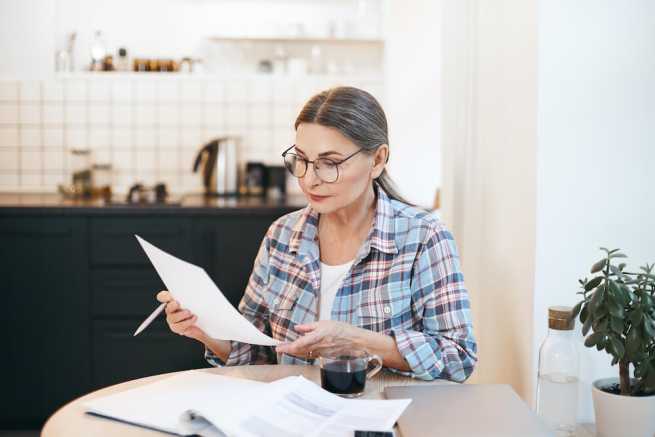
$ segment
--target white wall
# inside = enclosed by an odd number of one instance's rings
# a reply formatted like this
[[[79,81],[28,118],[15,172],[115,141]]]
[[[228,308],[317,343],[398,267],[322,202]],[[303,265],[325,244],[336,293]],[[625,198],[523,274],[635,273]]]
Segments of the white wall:
[[[385,110],[389,124],[391,156],[389,169],[400,190],[409,200],[424,206],[432,206],[436,191],[441,183],[440,114],[441,84],[440,76],[441,40],[441,3],[433,0],[414,0],[403,2],[386,0],[386,20],[384,26],[386,35],[385,56]]]
[[[532,329],[536,171],[536,1],[500,0],[492,3],[474,0],[444,0],[444,45],[443,78],[444,218],[453,231],[461,251],[463,269],[471,297],[480,361],[470,382],[483,383],[509,383],[526,400],[532,392]]]
[[[587,274],[591,263],[600,258],[598,247],[621,247],[630,257],[630,266],[655,261],[655,213],[653,173],[655,165],[655,3],[649,0],[637,0],[629,2],[589,0],[573,2],[562,0],[540,0],[539,5],[539,120],[536,268],[534,306],[534,352],[536,360],[539,344],[546,334],[547,306],[557,304],[574,304],[577,300],[577,279]],[[610,356],[582,346],[580,420],[593,419],[590,383],[597,378],[618,375],[618,368],[609,366]]]
[[[0,5],[0,77],[20,77],[24,79],[43,79],[51,76],[54,70],[54,6],[55,0],[1,0]]]

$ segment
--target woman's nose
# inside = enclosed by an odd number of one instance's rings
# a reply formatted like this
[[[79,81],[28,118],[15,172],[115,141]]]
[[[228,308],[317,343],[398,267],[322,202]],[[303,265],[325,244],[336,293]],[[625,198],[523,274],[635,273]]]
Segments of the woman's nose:
[[[310,187],[313,187],[318,185],[322,182],[321,181],[316,174],[316,171],[313,165],[314,164],[308,164],[308,167],[303,179],[304,179],[305,184]]]

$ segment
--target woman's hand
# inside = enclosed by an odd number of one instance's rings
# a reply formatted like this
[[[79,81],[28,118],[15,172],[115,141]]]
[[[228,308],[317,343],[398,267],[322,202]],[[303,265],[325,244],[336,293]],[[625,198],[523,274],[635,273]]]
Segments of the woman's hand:
[[[304,358],[310,357],[317,357],[321,351],[327,351],[337,349],[362,349],[365,345],[363,341],[364,336],[361,328],[355,327],[347,323],[337,321],[325,320],[308,324],[296,325],[295,330],[304,335],[290,343],[285,343],[281,344],[276,347],[276,352],[292,355]]]
[[[204,331],[196,326],[197,316],[193,314],[188,310],[182,309],[177,301],[174,300],[168,291],[164,290],[159,292],[156,297],[159,302],[166,303],[165,311],[166,313],[166,320],[171,331],[177,334],[192,338],[197,340],[203,342],[208,338]]]

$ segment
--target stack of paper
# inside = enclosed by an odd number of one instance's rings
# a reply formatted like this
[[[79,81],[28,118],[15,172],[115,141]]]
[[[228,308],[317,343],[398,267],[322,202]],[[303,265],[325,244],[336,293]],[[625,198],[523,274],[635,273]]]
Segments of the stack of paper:
[[[197,434],[203,436],[218,436],[223,435],[252,437],[256,436],[279,437],[327,436],[331,437],[352,436],[355,429],[379,431],[390,430],[398,418],[410,403],[410,399],[392,400],[362,400],[344,399],[326,391],[301,376],[288,377],[268,384],[254,381],[199,372],[186,372],[151,384],[89,401],[84,406],[88,413],[179,435]]]

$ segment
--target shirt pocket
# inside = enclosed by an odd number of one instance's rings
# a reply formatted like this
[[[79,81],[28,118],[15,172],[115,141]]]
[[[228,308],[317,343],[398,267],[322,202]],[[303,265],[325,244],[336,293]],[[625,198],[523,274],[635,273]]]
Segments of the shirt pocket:
[[[362,328],[377,332],[383,332],[401,326],[407,319],[409,314],[411,314],[411,293],[408,285],[397,281],[386,283],[382,286],[373,288],[363,292],[358,313],[359,321],[358,325]]]
[[[270,289],[266,300],[269,311],[269,319],[273,338],[286,341],[292,341],[300,336],[294,329],[295,325],[314,321],[314,319],[308,320],[310,314],[303,308],[307,308],[306,301],[311,298],[306,290],[302,289],[295,285],[290,283],[283,283],[281,282]]]

